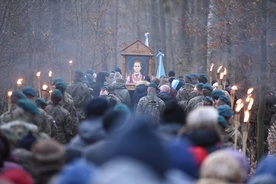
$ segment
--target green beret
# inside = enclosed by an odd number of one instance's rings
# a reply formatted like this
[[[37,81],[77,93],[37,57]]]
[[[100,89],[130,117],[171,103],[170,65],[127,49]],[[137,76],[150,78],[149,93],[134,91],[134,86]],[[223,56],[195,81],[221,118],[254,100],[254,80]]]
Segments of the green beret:
[[[219,125],[220,125],[224,128],[228,128],[229,127],[226,120],[223,116],[219,115],[218,117],[218,121]]]
[[[22,93],[23,91],[23,94],[35,97],[37,96],[37,93],[36,92],[32,87],[28,86],[28,87],[23,88]]]
[[[67,84],[64,82],[57,82],[55,85],[57,89],[61,89],[65,90],[67,88]]]
[[[31,100],[26,99],[23,99],[19,100],[17,105],[26,111],[30,112],[30,113],[35,115],[40,113],[39,109],[38,108]]]
[[[186,78],[191,81],[192,81],[192,79],[191,75],[187,74],[186,73],[185,78]]]
[[[205,98],[204,96],[204,101],[211,103],[213,103],[212,99],[208,96],[206,96]]]
[[[199,79],[198,77],[199,81],[200,82],[205,84],[206,83],[207,83],[208,80],[206,75],[202,73],[200,74],[199,75]]]
[[[211,92],[213,93],[211,94],[213,99],[214,99],[218,100],[219,98],[219,96],[224,95],[226,94],[221,90],[217,89]]]
[[[220,105],[218,108],[219,115],[220,115],[227,119],[227,118],[231,118],[229,117],[233,116],[234,112],[233,111],[230,107],[231,106],[225,105]]]
[[[26,99],[26,96],[20,91],[13,91],[11,97],[12,98],[16,97],[18,99]]]
[[[78,76],[83,77],[84,77],[84,73],[80,70],[79,69],[75,70],[75,72]]]
[[[39,105],[43,106],[47,106],[47,102],[42,98],[37,98],[35,101],[38,106],[41,106]]]
[[[199,74],[194,73],[190,75],[192,78],[199,78]]]
[[[203,83],[199,83],[196,85],[197,89],[202,90],[204,86],[204,84]]]
[[[105,77],[108,77],[110,75],[107,71],[103,71]]]
[[[53,84],[51,85],[54,85],[59,82],[64,82],[64,80],[60,77],[56,77],[58,78],[53,79]]]
[[[210,84],[206,83],[207,84],[204,84],[203,88],[206,89],[210,90],[212,93],[213,89],[213,88]]]
[[[224,102],[228,105],[231,106],[231,102],[230,101],[226,96],[227,95],[221,95],[219,96],[219,100],[220,100]]]
[[[55,89],[55,91],[54,89],[51,95],[54,97],[58,97],[56,98],[62,99],[63,97],[62,92],[61,94],[60,90]]]
[[[92,69],[87,69],[86,74],[90,74],[93,75],[94,73]]]
[[[147,86],[150,87],[157,89],[158,87],[156,83],[152,82]]]

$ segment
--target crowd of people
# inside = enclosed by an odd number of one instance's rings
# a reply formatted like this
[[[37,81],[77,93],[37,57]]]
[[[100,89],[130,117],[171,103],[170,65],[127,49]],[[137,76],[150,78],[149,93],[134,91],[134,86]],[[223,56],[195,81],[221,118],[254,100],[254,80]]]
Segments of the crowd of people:
[[[97,75],[90,69],[84,73],[80,70],[75,70],[72,84],[68,84],[61,78],[53,79],[52,93],[44,93],[43,97],[38,97],[36,90],[28,85],[20,91],[13,91],[10,100],[11,108],[0,116],[0,183],[7,184],[120,184],[161,184],[176,184],[180,183],[215,184],[245,183],[254,184],[273,184],[276,180],[276,155],[268,155],[259,162],[253,175],[249,175],[250,169],[247,156],[240,151],[242,147],[242,134],[234,128],[233,110],[231,106],[230,85],[226,83],[226,87],[223,91],[218,83],[209,82],[205,74],[189,74],[176,78],[174,70],[169,71],[167,76],[151,79],[147,76],[135,83],[136,87],[132,93],[128,90],[120,69],[116,68],[113,72],[100,71]]]

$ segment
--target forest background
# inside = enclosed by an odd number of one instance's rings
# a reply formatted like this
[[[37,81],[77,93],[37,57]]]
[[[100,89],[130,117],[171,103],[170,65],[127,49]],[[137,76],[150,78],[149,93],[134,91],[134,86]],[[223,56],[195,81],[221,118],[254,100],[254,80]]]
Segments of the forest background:
[[[2,103],[6,102],[7,91],[16,89],[16,82],[18,78],[23,78],[23,86],[31,85],[37,89],[37,81],[36,72],[41,71],[41,81],[48,82],[48,71],[53,71],[53,78],[62,77],[68,80],[69,60],[73,60],[73,68],[85,70],[91,67],[96,73],[102,70],[110,71],[117,67],[122,67],[122,58],[119,52],[137,39],[145,40],[144,33],[149,32],[149,46],[157,53],[160,48],[165,55],[164,64],[167,73],[171,68],[176,71],[177,76],[189,73],[208,73],[211,63],[215,64],[214,71],[222,64],[228,69],[227,78],[234,84],[238,85],[238,94],[244,94],[249,87],[262,88],[261,84],[265,83],[268,90],[275,91],[276,59],[275,55],[276,41],[276,0],[270,0],[127,0],[0,0],[0,70],[1,74],[0,83],[0,99]],[[158,60],[154,57],[155,69]]]

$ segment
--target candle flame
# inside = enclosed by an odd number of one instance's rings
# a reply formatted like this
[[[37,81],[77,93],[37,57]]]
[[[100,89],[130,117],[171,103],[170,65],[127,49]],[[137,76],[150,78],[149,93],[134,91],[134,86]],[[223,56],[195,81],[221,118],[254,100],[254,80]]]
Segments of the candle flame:
[[[228,69],[224,68],[224,72],[223,72],[226,77],[227,74],[227,70]]]
[[[214,65],[214,63],[211,63],[210,71],[212,72]]]
[[[246,110],[244,114],[244,122],[248,122],[249,120],[250,113],[249,110]]]
[[[50,76],[48,77],[52,77],[52,71],[49,71],[48,75]]]
[[[247,94],[251,94],[253,92],[254,88],[249,88],[247,92]]]
[[[49,85],[44,84],[42,87],[43,90],[47,90],[48,86]]]
[[[70,66],[73,62],[71,59],[69,62]]]
[[[248,105],[247,109],[250,110],[251,110],[254,103],[254,99],[252,97]]]
[[[233,90],[237,90],[238,89],[237,86],[232,86],[231,90],[232,89]]]
[[[223,66],[224,65],[222,65],[218,68],[217,73],[219,73],[221,69]]]
[[[8,97],[11,97],[12,93],[12,91],[8,91]]]
[[[20,85],[21,85],[23,80],[24,79],[20,78],[17,80],[17,84]]]
[[[220,73],[220,79],[223,79],[224,75],[224,73]]]
[[[37,72],[36,76],[39,77],[40,77],[41,73],[40,71],[38,72]]]

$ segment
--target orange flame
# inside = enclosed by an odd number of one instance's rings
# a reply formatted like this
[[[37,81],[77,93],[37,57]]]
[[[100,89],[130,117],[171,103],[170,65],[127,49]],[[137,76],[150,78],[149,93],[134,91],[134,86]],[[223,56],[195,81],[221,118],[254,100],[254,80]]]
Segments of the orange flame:
[[[49,91],[50,95],[53,91],[51,90]]]
[[[245,101],[248,102],[250,102],[251,98],[252,100],[252,96],[253,95],[249,94],[246,99]]]
[[[238,112],[242,109],[244,105],[241,99],[239,99],[238,101],[237,99],[235,111]]]
[[[221,69],[223,66],[224,65],[222,65],[218,68],[217,73],[219,73]]]
[[[254,103],[254,99],[252,97],[248,105],[247,109],[250,110],[251,110]]]
[[[70,66],[73,62],[71,59],[69,62],[69,64]]]
[[[17,84],[20,85],[21,85],[23,80],[24,79],[20,78],[17,80]]]
[[[37,72],[36,76],[39,77],[40,77],[41,73],[40,71],[38,72]]]
[[[211,63],[210,71],[212,72],[214,65],[215,64]]]
[[[226,77],[227,74],[227,70],[228,69],[224,68],[224,72],[223,72]]]
[[[49,71],[48,76],[51,77],[52,77],[52,71]]]
[[[244,114],[244,122],[248,122],[249,120],[250,113],[249,110],[246,110]]]
[[[248,95],[252,93],[254,89],[255,88],[249,88],[247,92]]]
[[[48,86],[49,85],[43,84],[42,88],[43,90],[47,90]]]
[[[8,97],[11,97],[12,93],[12,91],[8,91]]]

